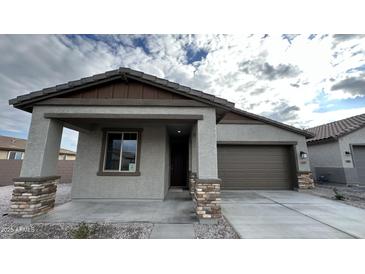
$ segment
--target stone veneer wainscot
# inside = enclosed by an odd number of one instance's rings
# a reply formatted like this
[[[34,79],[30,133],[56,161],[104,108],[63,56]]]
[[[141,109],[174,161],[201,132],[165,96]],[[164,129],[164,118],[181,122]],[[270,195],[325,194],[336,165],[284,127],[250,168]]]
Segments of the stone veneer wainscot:
[[[195,207],[196,213],[200,221],[209,220],[213,222],[217,221],[221,216],[221,210],[220,201],[221,203],[220,193],[221,179],[196,179],[195,183],[194,192],[194,197]]]
[[[298,189],[310,189],[314,188],[314,183],[313,176],[311,172],[298,172],[297,176],[298,182]]]
[[[57,187],[60,176],[52,176],[50,177],[21,178],[14,179],[14,189],[12,195],[9,215],[14,217],[29,218],[35,217],[46,213],[54,207]]]

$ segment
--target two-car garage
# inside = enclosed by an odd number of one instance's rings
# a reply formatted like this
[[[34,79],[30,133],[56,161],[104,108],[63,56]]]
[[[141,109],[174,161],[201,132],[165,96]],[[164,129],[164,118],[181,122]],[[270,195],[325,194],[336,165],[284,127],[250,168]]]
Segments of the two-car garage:
[[[222,189],[263,190],[290,190],[299,186],[298,181],[299,174],[311,172],[308,159],[306,158],[307,152],[306,138],[314,136],[310,133],[261,117],[249,115],[244,112],[234,111],[236,112],[226,114],[217,126],[217,150],[218,176],[222,181],[221,185]]]
[[[294,173],[295,165],[292,146],[288,145],[218,145],[218,175],[222,182],[222,189],[266,189],[281,190],[292,189],[295,181]]]

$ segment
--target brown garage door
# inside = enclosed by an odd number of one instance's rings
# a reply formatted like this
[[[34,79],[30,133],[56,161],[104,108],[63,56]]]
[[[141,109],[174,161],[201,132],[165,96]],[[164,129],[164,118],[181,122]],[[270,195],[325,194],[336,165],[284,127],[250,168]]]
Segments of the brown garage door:
[[[357,171],[358,176],[360,184],[365,184],[365,146],[355,146],[353,147],[354,155],[354,161],[355,167]]]
[[[258,145],[220,145],[218,148],[218,170],[219,178],[222,179],[222,188],[229,189],[291,189],[293,180],[293,163],[290,146]]]

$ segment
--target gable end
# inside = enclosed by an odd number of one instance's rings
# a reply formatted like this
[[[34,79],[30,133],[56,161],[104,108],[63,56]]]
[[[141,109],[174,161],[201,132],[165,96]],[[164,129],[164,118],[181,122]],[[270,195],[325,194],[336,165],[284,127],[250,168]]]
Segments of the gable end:
[[[162,89],[135,81],[126,81],[119,81],[121,80],[110,83],[104,84],[97,86],[86,88],[76,92],[68,93],[55,97],[58,98],[67,98],[90,99],[136,99],[159,100],[183,100],[188,98]]]

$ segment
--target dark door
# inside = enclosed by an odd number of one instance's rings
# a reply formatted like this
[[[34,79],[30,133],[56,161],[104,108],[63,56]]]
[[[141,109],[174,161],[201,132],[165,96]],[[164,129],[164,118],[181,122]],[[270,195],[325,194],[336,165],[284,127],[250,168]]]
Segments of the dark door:
[[[220,179],[222,179],[222,188],[231,189],[291,189],[293,180],[292,172],[293,166],[293,160],[290,154],[290,146],[271,146],[267,145],[263,146],[248,145],[244,146],[236,145],[226,145],[224,146],[218,146],[218,174]]]
[[[187,187],[188,162],[188,142],[187,138],[183,137],[171,137],[170,142],[170,151],[171,167],[170,165],[171,171],[170,183],[172,187],[183,187],[183,188]]]

